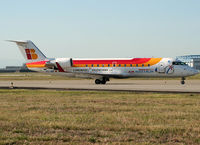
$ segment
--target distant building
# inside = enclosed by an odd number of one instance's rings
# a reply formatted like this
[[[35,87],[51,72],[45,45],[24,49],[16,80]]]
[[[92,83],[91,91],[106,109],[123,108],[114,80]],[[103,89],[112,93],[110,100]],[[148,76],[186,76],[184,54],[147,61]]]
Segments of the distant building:
[[[14,72],[35,72],[30,70],[25,66],[27,65],[23,64],[22,66],[6,66],[6,68],[2,68],[0,69],[0,73]]]
[[[196,69],[200,70],[200,55],[187,55],[183,56],[177,56],[176,58],[186,63],[190,66]]]

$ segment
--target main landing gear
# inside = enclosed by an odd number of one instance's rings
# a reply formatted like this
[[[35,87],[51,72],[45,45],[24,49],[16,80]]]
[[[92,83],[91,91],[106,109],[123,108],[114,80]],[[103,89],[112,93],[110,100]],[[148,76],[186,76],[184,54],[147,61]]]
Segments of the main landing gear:
[[[184,85],[185,83],[185,77],[182,77],[181,80],[181,84]]]
[[[102,78],[102,80],[98,79],[95,80],[95,84],[106,84],[107,81],[109,81],[109,78]]]

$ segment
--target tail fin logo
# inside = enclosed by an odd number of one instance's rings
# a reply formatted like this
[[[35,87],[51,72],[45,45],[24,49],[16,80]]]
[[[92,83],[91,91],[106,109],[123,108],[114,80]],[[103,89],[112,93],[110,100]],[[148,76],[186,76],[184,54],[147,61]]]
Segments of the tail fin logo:
[[[38,55],[36,54],[34,49],[25,49],[26,55],[28,60],[34,60],[38,58]]]

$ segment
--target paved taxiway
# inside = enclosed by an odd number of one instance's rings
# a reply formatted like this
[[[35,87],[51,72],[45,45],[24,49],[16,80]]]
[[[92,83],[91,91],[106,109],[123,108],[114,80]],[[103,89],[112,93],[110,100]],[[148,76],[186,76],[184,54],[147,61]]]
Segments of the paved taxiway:
[[[11,82],[13,82],[14,88],[18,88],[43,89],[41,88],[48,89],[54,89],[75,90],[100,90],[121,91],[131,91],[158,92],[191,92],[200,93],[200,80],[186,80],[186,84],[185,85],[181,85],[179,80],[140,80],[120,79],[115,79],[117,80],[112,80],[105,85],[98,85],[94,84],[94,80],[55,80],[51,81],[41,80],[28,80],[4,81],[0,81],[0,88],[8,88],[11,86]]]

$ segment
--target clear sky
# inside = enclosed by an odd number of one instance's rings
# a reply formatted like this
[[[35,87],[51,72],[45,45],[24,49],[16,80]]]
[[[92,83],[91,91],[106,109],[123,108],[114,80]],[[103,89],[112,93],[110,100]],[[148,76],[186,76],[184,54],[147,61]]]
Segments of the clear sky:
[[[20,65],[25,62],[16,45],[3,40],[32,40],[47,57],[78,57],[82,58],[87,57],[93,58],[98,57],[154,57],[172,57],[181,55],[200,54],[200,0],[0,0],[0,47],[1,51],[0,56],[0,68],[9,65]]]

